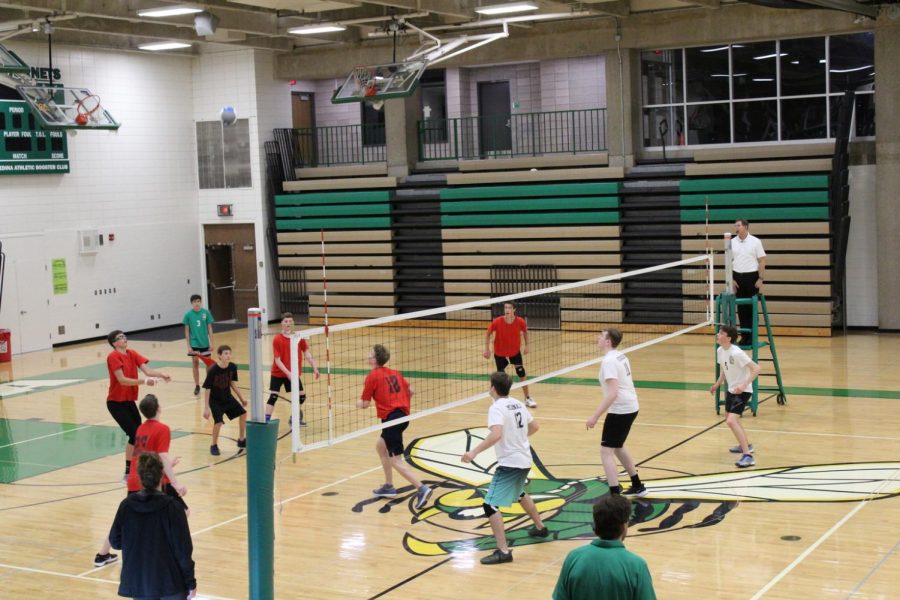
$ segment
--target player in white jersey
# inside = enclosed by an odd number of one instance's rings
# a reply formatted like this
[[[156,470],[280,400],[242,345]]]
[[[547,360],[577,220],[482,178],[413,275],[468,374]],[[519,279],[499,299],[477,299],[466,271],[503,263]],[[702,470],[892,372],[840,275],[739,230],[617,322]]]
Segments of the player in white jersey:
[[[598,345],[604,355],[601,362],[599,378],[603,391],[603,399],[595,412],[586,422],[586,429],[592,429],[604,413],[608,414],[604,421],[601,444],[601,454],[603,466],[610,492],[614,494],[623,493],[618,479],[617,458],[625,468],[631,479],[631,486],[623,495],[643,497],[648,491],[641,481],[634,462],[624,445],[639,410],[639,404],[632,377],[630,364],[626,355],[617,350],[622,338],[622,332],[611,327],[602,331],[598,337]]]
[[[739,469],[755,465],[753,445],[749,443],[740,420],[741,416],[752,396],[753,382],[759,374],[760,368],[744,351],[735,344],[739,334],[732,325],[721,325],[716,337],[719,347],[717,351],[717,361],[721,367],[719,379],[709,388],[712,395],[723,382],[727,380],[728,388],[726,394],[726,422],[738,441],[739,445],[730,449],[731,453],[741,453],[741,457],[735,464]]]
[[[512,380],[505,372],[496,372],[491,377],[490,397],[493,401],[488,413],[489,435],[473,449],[465,453],[460,460],[465,463],[471,463],[478,454],[494,446],[497,460],[497,466],[483,504],[484,511],[489,520],[497,545],[497,550],[480,560],[482,564],[495,564],[513,562],[512,554],[507,541],[500,507],[510,506],[517,500],[534,522],[534,526],[528,532],[530,536],[546,538],[549,534],[532,499],[525,491],[526,480],[532,465],[532,456],[528,438],[540,428],[526,407],[518,400],[509,396]]]

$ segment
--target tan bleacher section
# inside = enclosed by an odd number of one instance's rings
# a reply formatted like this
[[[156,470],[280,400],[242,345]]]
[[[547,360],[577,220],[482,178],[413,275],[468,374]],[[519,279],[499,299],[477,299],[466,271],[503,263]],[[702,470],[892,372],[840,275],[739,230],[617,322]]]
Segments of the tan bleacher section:
[[[397,177],[384,177],[367,177],[307,180],[303,181],[291,181],[283,183],[283,190],[287,192],[320,191],[355,190],[362,190],[388,188],[397,188]]]
[[[295,169],[296,177],[303,179],[327,178],[332,179],[354,177],[362,177],[383,176],[387,176],[387,164],[382,162],[362,165],[351,165],[324,167],[308,167]]]
[[[759,174],[782,173],[789,174],[801,172],[826,172],[831,170],[832,162],[830,158],[812,158],[808,159],[788,160],[771,160],[740,162],[694,163],[685,164],[685,175],[690,177],[695,176],[735,176],[751,174]]]
[[[516,184],[555,181],[583,181],[620,179],[624,177],[624,169],[620,167],[590,167],[586,168],[572,168],[546,169],[534,171],[527,170],[467,173],[448,173],[447,182],[449,186],[499,183]]]
[[[756,161],[774,159],[820,157],[832,157],[834,153],[834,142],[820,143],[810,143],[792,144],[783,142],[776,145],[728,148],[698,149],[693,152],[694,160],[698,162],[715,162],[752,160]]]

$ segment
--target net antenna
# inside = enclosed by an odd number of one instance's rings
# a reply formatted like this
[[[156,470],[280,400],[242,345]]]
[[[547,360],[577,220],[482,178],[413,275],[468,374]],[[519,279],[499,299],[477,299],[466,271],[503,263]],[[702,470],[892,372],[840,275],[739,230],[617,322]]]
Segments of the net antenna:
[[[449,306],[358,321],[346,321],[353,316],[340,307],[329,311],[332,324],[296,332],[291,338],[291,405],[299,409],[299,344],[305,338],[314,357],[328,356],[327,391],[324,381],[313,380],[307,368],[301,380],[307,398],[303,406],[306,426],[292,428],[292,448],[295,453],[339,443],[384,428],[374,410],[357,408],[366,377],[371,371],[366,358],[376,343],[388,347],[391,356],[388,366],[401,372],[415,389],[409,415],[390,422],[397,424],[456,408],[487,396],[489,374],[495,370],[494,360],[484,358],[486,328],[491,321],[492,306],[514,300],[528,323],[527,379],[512,386],[514,390],[597,365],[602,359],[596,347],[597,334],[606,327],[620,327],[626,334],[622,351],[631,352],[712,325],[713,255],[707,254],[647,268]],[[557,326],[540,328],[537,316],[528,321],[527,307],[552,298],[561,310]],[[321,307],[310,304],[310,320],[322,319]]]

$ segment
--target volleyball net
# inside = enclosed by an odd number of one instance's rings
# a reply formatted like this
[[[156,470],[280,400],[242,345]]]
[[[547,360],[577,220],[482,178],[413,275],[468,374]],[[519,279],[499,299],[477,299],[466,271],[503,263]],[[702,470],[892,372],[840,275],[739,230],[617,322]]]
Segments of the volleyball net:
[[[300,423],[299,385],[301,380],[307,399],[302,408],[305,425],[292,427],[292,449],[299,452],[330,445],[382,429],[374,408],[356,408],[370,367],[367,359],[374,345],[382,344],[392,355],[386,366],[401,372],[414,388],[408,421],[455,408],[488,396],[489,375],[497,369],[493,357],[485,358],[487,327],[509,301],[516,304],[516,315],[527,320],[528,353],[523,355],[527,381],[520,383],[511,366],[507,370],[515,382],[512,395],[520,397],[523,383],[532,386],[600,363],[601,357],[597,345],[597,333],[612,326],[626,333],[620,350],[630,352],[705,327],[713,323],[713,257],[709,254],[637,270],[519,293],[426,310],[298,331],[291,336],[291,399],[293,424]],[[316,381],[306,359],[301,374],[297,367],[302,359],[298,344],[305,339],[322,375]],[[539,388],[530,392],[540,405],[542,399]]]

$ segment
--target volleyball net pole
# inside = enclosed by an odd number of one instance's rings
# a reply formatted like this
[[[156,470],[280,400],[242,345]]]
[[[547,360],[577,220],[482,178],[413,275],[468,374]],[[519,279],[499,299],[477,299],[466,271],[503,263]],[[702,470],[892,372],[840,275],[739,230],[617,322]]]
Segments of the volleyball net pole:
[[[248,313],[248,330],[250,393],[250,418],[247,424],[247,458],[246,462],[249,583],[249,598],[256,600],[274,600],[274,482],[278,421],[265,422],[262,342],[263,334],[262,311],[258,308],[249,308]]]

